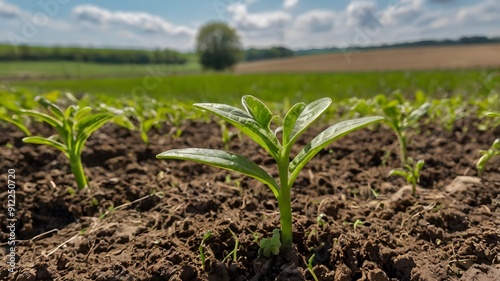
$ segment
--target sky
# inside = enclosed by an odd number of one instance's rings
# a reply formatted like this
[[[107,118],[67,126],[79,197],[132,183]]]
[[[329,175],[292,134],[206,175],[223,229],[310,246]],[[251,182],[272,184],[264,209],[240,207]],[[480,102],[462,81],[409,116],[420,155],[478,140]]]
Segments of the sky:
[[[430,39],[457,39],[464,36],[482,35],[492,37],[500,37],[500,0],[309,0],[143,0],[139,1],[127,0],[114,1],[110,0],[0,0],[0,43],[15,44],[127,48],[167,48],[183,51],[190,51],[194,49],[197,30],[209,21],[223,21],[236,29],[245,48],[256,47],[285,46],[295,50],[315,48],[361,46],[407,42]]]

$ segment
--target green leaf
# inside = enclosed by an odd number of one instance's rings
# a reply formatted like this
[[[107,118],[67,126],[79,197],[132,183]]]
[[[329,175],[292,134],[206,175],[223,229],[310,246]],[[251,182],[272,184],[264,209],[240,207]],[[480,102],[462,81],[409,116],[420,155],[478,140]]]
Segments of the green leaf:
[[[37,96],[33,99],[43,106],[49,110],[57,119],[61,120],[65,119],[63,110],[58,106],[47,99],[41,96]]]
[[[421,169],[422,171],[422,169],[425,164],[424,160],[419,160],[415,165],[416,170],[418,173]]]
[[[60,127],[62,127],[62,122],[49,115],[33,110],[21,110],[21,113],[35,117],[40,119],[55,128]]]
[[[231,124],[240,130],[261,146],[272,156],[278,160],[280,147],[279,143],[276,137],[269,128],[264,127],[250,116],[247,112],[235,107],[223,104],[207,103],[197,103],[193,106],[204,109],[215,114]]]
[[[260,249],[265,257],[270,257],[271,253],[278,256],[280,248],[282,244],[280,240],[280,234],[279,229],[273,229],[273,234],[271,238],[263,238],[260,243]]]
[[[271,121],[273,118],[273,114],[265,104],[257,98],[250,95],[246,95],[242,97],[242,103],[247,112],[264,128],[269,128]]]
[[[31,134],[26,126],[21,122],[13,118],[13,117],[17,116],[15,115],[12,117],[11,117],[7,115],[0,115],[0,120],[3,120],[12,124],[19,128],[22,131],[28,136],[32,135]]]
[[[94,114],[86,116],[80,119],[76,125],[76,129],[83,132],[84,131],[90,134],[98,129],[108,121],[112,119],[113,117],[114,116],[108,113],[100,113],[98,114]]]
[[[330,98],[322,98],[311,103],[305,106],[302,102],[293,106],[286,115],[284,119],[283,134],[283,146],[287,146],[294,143],[300,134],[304,132],[330,105],[332,101]]]
[[[82,118],[76,125],[77,129],[76,144],[75,150],[77,154],[81,154],[82,149],[85,142],[91,134],[97,130],[107,122],[113,118],[113,115],[106,113],[98,113],[100,114],[95,114]]]
[[[406,178],[408,174],[409,173],[405,170],[401,169],[397,168],[399,169],[391,169],[388,174],[388,176],[400,176]]]
[[[29,136],[31,137],[26,137],[21,140],[26,143],[38,144],[42,144],[51,146],[61,151],[66,155],[68,155],[68,151],[67,146],[57,141],[50,138],[46,138],[37,136]]]
[[[264,170],[255,163],[247,158],[243,156],[225,151],[208,149],[194,148],[188,148],[184,149],[177,149],[166,151],[156,156],[159,159],[169,159],[188,160],[213,166],[233,171],[239,172],[254,178],[264,183],[270,187],[276,198],[279,198],[279,187],[273,178]]]
[[[375,116],[373,117],[367,117],[344,121],[331,126],[319,134],[300,151],[290,164],[289,169],[290,174],[289,183],[290,187],[302,169],[318,152],[335,140],[346,135],[351,132],[371,124],[384,120],[384,118],[380,116]]]
[[[405,126],[410,126],[417,122],[421,117],[427,113],[431,105],[430,103],[424,103],[418,108],[412,111],[407,118],[407,120]]]
[[[86,107],[80,108],[77,110],[74,116],[74,120],[77,122],[89,114],[92,110],[92,108],[87,106]]]

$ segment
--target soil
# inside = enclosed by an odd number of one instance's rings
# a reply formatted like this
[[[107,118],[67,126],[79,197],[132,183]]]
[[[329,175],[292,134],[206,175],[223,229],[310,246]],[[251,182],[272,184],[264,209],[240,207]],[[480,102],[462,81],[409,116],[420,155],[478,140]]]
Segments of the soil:
[[[302,56],[287,58],[266,60],[242,63],[235,66],[235,73],[265,73],[274,72],[279,73],[294,72],[298,73],[309,72],[352,72],[405,70],[470,69],[481,69],[496,68],[500,66],[500,44],[479,44],[477,45],[447,46],[417,47],[377,49],[373,50],[361,50],[354,48],[346,48],[341,52],[337,53]]]
[[[500,156],[492,160],[482,177],[478,179],[475,163],[479,156],[478,150],[488,148],[500,134],[500,127],[484,132],[476,129],[478,120],[461,119],[450,132],[428,123],[413,135],[408,154],[416,159],[424,159],[425,163],[416,197],[411,196],[411,190],[401,178],[387,176],[390,169],[399,167],[397,139],[386,127],[359,130],[350,134],[321,151],[302,171],[292,191],[294,229],[294,249],[269,258],[259,256],[259,239],[270,236],[279,225],[277,202],[269,188],[253,179],[223,170],[189,162],[157,160],[154,155],[172,148],[197,147],[223,149],[218,123],[184,122],[180,138],[168,134],[173,129],[167,127],[150,131],[150,145],[145,145],[138,134],[109,123],[91,136],[84,150],[83,160],[91,187],[78,192],[66,159],[61,153],[49,147],[24,144],[21,140],[24,135],[13,127],[3,127],[0,139],[1,198],[7,198],[6,183],[8,169],[16,169],[16,273],[9,274],[7,262],[0,263],[0,280],[314,280],[307,266],[311,257],[314,272],[319,280],[500,280]],[[243,135],[230,140],[229,150],[249,157],[274,175],[273,160]],[[8,255],[7,200],[3,199],[1,217],[2,256]],[[42,124],[33,124],[32,129],[36,134],[51,135],[51,130]],[[202,269],[199,250],[203,238],[209,229],[213,234],[201,245],[207,261]],[[322,128],[313,128],[297,143],[300,147]],[[238,251],[233,256],[236,243]]]

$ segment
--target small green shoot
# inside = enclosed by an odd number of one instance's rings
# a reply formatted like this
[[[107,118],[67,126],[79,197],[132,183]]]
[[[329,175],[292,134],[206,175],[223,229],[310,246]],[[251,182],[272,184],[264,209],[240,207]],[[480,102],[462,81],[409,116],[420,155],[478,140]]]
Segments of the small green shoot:
[[[226,255],[226,256],[222,261],[223,264],[232,254],[233,263],[237,261],[237,254],[239,250],[239,240],[236,234],[229,228],[229,232],[230,231],[232,235],[234,240],[235,240],[235,245],[232,251]]]
[[[318,224],[318,225],[322,227],[326,225],[326,220],[325,222],[326,215],[323,213],[321,213],[321,214],[317,216],[316,220]]]
[[[485,169],[487,164],[490,160],[492,158],[495,156],[500,155],[500,139],[496,139],[488,150],[481,150],[479,151],[482,156],[480,158],[476,163],[476,167],[478,171],[478,176],[481,177]]]
[[[271,238],[263,238],[260,243],[260,246],[259,253],[266,257],[270,257],[272,252],[273,255],[278,255],[282,244],[280,240],[280,231],[279,229],[275,229],[274,228],[273,233]]]
[[[386,122],[389,126],[396,133],[400,147],[400,159],[403,166],[408,163],[408,154],[407,150],[408,142],[408,129],[416,126],[419,119],[427,113],[430,107],[431,103],[425,103],[415,109],[405,103],[401,100],[397,99],[382,105],[384,114],[386,118]]]
[[[408,183],[412,185],[412,196],[416,196],[416,187],[420,180],[420,172],[425,164],[424,160],[420,160],[416,162],[411,158],[409,158],[407,162],[408,163],[404,165],[404,168],[401,168],[393,169],[389,172],[389,176],[399,176],[404,178]]]
[[[205,267],[206,255],[205,257],[204,251],[205,241],[211,237],[212,231],[208,230],[203,237],[198,249],[199,249],[200,261],[201,261],[202,269],[206,268]]]
[[[358,219],[353,223],[346,221],[343,222],[343,225],[351,225],[353,226],[353,230],[356,231],[356,229],[360,226],[362,226],[366,223],[363,221]]]
[[[109,206],[105,212],[99,216],[99,220],[101,221],[102,220],[108,215],[115,211],[116,209],[113,205],[111,206]]]
[[[243,110],[226,104],[202,103],[195,104],[196,107],[212,112],[247,135],[269,153],[276,161],[279,177],[279,184],[273,177],[251,160],[241,155],[219,150],[197,148],[177,149],[166,151],[156,156],[160,159],[168,159],[189,160],[233,171],[239,172],[256,179],[267,185],[271,190],[278,201],[281,223],[281,241],[284,247],[292,247],[291,187],[302,169],[313,157],[332,142],[356,130],[383,120],[384,118],[379,116],[362,118],[344,121],[329,127],[314,138],[290,161],[290,154],[297,139],[330,105],[332,101],[328,98],[319,99],[309,104],[297,103],[287,112],[281,123],[283,127],[278,127],[275,131],[271,130],[271,123],[277,119],[263,102],[253,96],[247,95],[242,97]],[[280,143],[276,134],[281,131],[282,139]]]
[[[316,275],[313,269],[313,263],[315,256],[315,254],[313,254],[308,260],[308,268],[307,268],[309,272],[312,276],[315,281],[319,281],[319,280]]]
[[[25,114],[39,119],[54,127],[58,134],[50,137],[32,136],[23,138],[24,142],[28,143],[48,145],[60,150],[69,159],[71,170],[74,175],[79,191],[88,186],[87,179],[84,173],[81,157],[83,147],[90,135],[114,117],[109,113],[92,113],[92,107],[80,107],[75,105],[69,106],[64,112],[59,106],[40,96],[36,96],[35,100],[52,114],[52,116],[48,114],[34,110],[22,110],[21,112]]]

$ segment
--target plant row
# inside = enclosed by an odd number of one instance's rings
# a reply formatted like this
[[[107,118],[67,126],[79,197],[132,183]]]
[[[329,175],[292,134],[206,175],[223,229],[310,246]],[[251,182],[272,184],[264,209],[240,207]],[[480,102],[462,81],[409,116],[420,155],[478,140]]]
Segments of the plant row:
[[[421,172],[425,164],[423,160],[410,158],[407,151],[410,140],[409,133],[417,129],[421,122],[431,122],[438,119],[453,125],[457,119],[467,117],[473,114],[489,121],[481,122],[479,126],[499,126],[500,113],[491,109],[499,94],[493,93],[484,101],[465,100],[456,98],[432,100],[422,92],[417,92],[411,100],[396,92],[389,96],[379,95],[371,99],[351,99],[340,103],[332,112],[341,121],[328,127],[316,136],[295,155],[291,153],[296,141],[314,122],[322,117],[328,122],[333,117],[327,111],[332,103],[330,98],[322,98],[306,104],[301,102],[291,106],[285,105],[269,107],[256,97],[246,95],[241,98],[243,109],[232,105],[215,103],[197,103],[193,105],[201,111],[190,110],[188,105],[162,102],[147,96],[135,96],[130,98],[112,99],[102,96],[97,98],[88,96],[78,99],[68,93],[53,92],[31,99],[12,91],[3,91],[2,95],[3,105],[0,109],[0,119],[15,125],[27,135],[23,140],[27,143],[49,145],[61,151],[68,159],[79,190],[90,187],[84,172],[81,156],[85,143],[92,133],[108,122],[114,122],[129,129],[139,131],[143,141],[148,144],[148,131],[153,127],[167,124],[176,130],[170,132],[170,137],[178,137],[182,134],[181,123],[186,120],[210,120],[203,111],[209,112],[220,118],[223,143],[231,139],[227,123],[236,128],[262,147],[276,162],[278,177],[274,177],[247,157],[224,150],[197,148],[174,149],[158,154],[157,159],[188,160],[238,172],[256,179],[268,186],[277,200],[282,226],[269,238],[262,239],[261,244],[263,256],[277,255],[282,249],[292,249],[292,224],[291,189],[300,172],[314,156],[334,141],[358,129],[378,123],[383,123],[394,131],[399,144],[400,167],[390,171],[390,175],[403,177],[413,188],[412,195],[417,197],[416,190]],[[489,160],[500,154],[500,138],[486,150],[480,151],[481,156],[477,162],[478,175],[482,175]],[[31,121],[42,121],[53,127],[56,134],[52,136],[33,136],[28,129]]]

